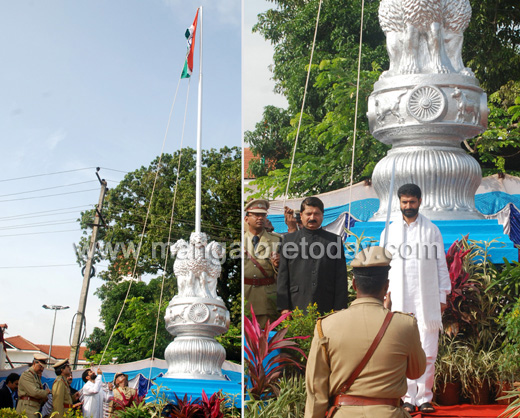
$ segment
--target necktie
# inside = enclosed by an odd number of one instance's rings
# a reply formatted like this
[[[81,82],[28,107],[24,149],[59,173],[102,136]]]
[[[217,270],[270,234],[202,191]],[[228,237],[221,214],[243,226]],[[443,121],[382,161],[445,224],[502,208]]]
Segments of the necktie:
[[[255,235],[256,236],[253,236],[252,240],[254,248],[256,248],[257,245],[260,239],[259,237]]]

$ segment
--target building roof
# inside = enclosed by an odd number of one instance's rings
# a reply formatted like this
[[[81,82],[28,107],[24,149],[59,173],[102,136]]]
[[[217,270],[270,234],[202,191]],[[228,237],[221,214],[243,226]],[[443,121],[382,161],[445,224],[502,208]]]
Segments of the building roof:
[[[34,344],[23,337],[19,335],[11,337],[5,338],[5,341],[14,348],[20,350],[41,351],[39,347]]]
[[[70,346],[56,345],[52,345],[51,356],[56,359],[62,359],[69,358],[70,354],[71,348]],[[86,360],[85,355],[86,347],[80,346],[80,350],[78,360],[83,361],[81,360]],[[48,355],[49,353],[49,345],[44,345],[38,344],[39,350]]]
[[[35,344],[21,336],[17,335],[12,337],[5,338],[6,343],[14,348],[14,349],[26,351],[33,351],[40,352],[46,355],[50,354],[49,353],[49,345],[39,344]],[[57,345],[52,346],[51,354],[52,358],[57,359],[62,359],[69,358],[70,354],[71,348],[70,346]],[[86,347],[81,346],[78,359],[81,361],[86,361],[85,355]]]

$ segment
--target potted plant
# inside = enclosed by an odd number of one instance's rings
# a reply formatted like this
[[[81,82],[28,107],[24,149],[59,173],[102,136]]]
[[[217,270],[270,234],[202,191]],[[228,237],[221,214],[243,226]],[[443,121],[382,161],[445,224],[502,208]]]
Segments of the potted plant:
[[[453,337],[443,334],[439,340],[439,349],[435,366],[435,371],[434,390],[436,397],[436,402],[441,405],[449,406],[458,404],[460,399],[461,389],[461,384],[459,370],[457,363],[458,361],[458,344]]]

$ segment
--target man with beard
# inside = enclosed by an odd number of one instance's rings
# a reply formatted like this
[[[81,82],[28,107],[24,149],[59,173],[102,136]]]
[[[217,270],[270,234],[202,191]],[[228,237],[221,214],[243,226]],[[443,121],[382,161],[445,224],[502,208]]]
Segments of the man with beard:
[[[86,418],[103,418],[103,408],[104,392],[102,388],[102,372],[100,368],[97,369],[97,375],[90,369],[85,370],[82,375],[82,379],[85,383],[82,390],[83,398],[83,416]]]
[[[404,399],[404,409],[413,413],[417,406],[420,411],[426,413],[435,411],[432,405],[435,361],[437,356],[439,333],[442,327],[442,314],[446,307],[446,298],[452,288],[446,261],[441,233],[436,225],[418,212],[422,201],[420,188],[414,184],[404,184],[398,191],[402,218],[391,223],[388,228],[388,238],[386,248],[392,255],[391,269],[389,275],[391,293],[393,304],[393,310],[414,314],[417,319],[422,345],[427,359],[426,372],[417,380],[408,380],[408,389]],[[381,235],[381,246],[385,241],[386,229]]]
[[[308,197],[301,202],[300,215],[303,228],[295,232],[287,234],[283,237],[280,253],[280,263],[277,287],[277,305],[282,314],[297,308],[306,311],[309,304],[316,303],[319,312],[323,313],[346,308],[348,303],[348,287],[346,263],[342,238],[321,228],[324,214],[324,206],[322,201],[315,197]]]

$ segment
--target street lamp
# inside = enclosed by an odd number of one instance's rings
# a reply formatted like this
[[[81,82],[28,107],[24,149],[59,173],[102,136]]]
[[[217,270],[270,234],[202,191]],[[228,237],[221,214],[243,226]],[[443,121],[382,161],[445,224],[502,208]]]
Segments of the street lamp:
[[[58,310],[64,310],[69,308],[69,306],[50,305],[43,305],[42,308],[50,310],[54,310],[54,318],[52,330],[51,338],[48,357],[47,366],[48,368],[50,365],[51,353],[53,341],[54,332],[56,319],[56,314]]]

